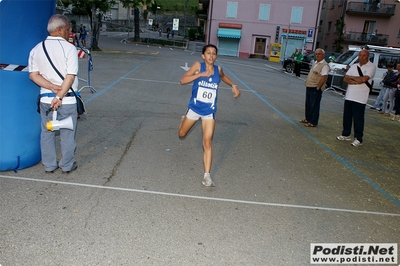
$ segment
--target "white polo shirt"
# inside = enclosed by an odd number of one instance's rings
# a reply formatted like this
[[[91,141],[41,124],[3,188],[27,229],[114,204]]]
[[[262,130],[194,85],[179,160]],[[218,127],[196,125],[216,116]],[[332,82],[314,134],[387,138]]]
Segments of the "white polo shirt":
[[[78,59],[77,50],[75,46],[71,44],[61,37],[56,37],[48,36],[45,41],[45,46],[49,56],[55,66],[64,78],[68,74],[77,76],[78,70]],[[51,65],[43,50],[42,43],[41,41],[31,50],[28,61],[29,72],[38,72],[47,80],[56,85],[61,85],[63,81],[58,75]],[[72,104],[77,102],[74,96],[73,96],[63,98],[63,104]],[[50,104],[54,97],[42,97],[41,102]],[[76,76],[72,86],[76,93],[78,90],[78,79]],[[40,94],[53,92],[45,88],[41,87]]]
[[[362,83],[363,84],[352,85],[354,84],[348,84],[348,85],[345,97],[346,100],[357,102],[362,104],[366,104],[367,103],[370,90],[366,84]],[[368,61],[367,63],[362,66],[359,65],[359,63],[352,65],[348,71],[347,71],[346,75],[353,76],[359,76],[359,73],[357,69],[357,66],[361,66],[360,67],[364,76],[370,76],[369,83],[372,84],[372,80],[375,74],[376,68],[376,67],[372,62]]]

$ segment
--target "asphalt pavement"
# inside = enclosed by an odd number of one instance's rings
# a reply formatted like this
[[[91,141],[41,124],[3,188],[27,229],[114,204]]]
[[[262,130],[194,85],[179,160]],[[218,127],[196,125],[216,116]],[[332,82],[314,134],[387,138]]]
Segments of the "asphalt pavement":
[[[197,123],[185,139],[178,139],[177,130],[191,93],[190,85],[180,85],[179,80],[191,63],[202,60],[196,44],[191,43],[187,50],[174,47],[122,42],[125,34],[106,32],[101,35],[99,43],[101,51],[94,51],[91,84],[98,92],[82,89],[87,111],[78,122],[76,150],[78,169],[70,174],[62,174],[60,170],[46,175],[41,164],[16,172],[0,172],[0,265],[306,265],[310,265],[310,244],[315,243],[400,243],[400,237],[400,139],[400,123],[366,109],[365,141],[359,148],[335,139],[342,129],[343,95],[333,90],[324,91],[321,107],[320,124],[315,128],[308,128],[297,121],[304,118],[305,75],[298,79],[282,71],[281,64],[261,59],[240,58],[220,56],[217,62],[241,90],[240,99],[234,99],[230,88],[221,82],[213,147],[213,164],[211,174],[216,186],[208,189],[201,184],[203,175],[201,122]],[[368,104],[372,104],[376,95],[372,95]]]

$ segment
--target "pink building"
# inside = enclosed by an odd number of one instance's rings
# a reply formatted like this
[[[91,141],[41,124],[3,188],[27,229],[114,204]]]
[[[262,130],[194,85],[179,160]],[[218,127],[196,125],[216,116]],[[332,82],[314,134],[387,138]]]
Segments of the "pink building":
[[[218,46],[220,55],[224,55],[244,57],[269,57],[272,43],[282,43],[281,60],[285,57],[290,56],[296,48],[301,48],[305,53],[316,49],[317,31],[319,23],[319,10],[321,10],[322,0],[303,0],[299,1],[287,0],[209,0],[208,7],[208,15],[206,29],[206,43],[212,43]]]
[[[321,16],[319,24],[318,43],[320,43],[322,48],[329,51],[339,50],[340,45],[345,51],[349,45],[356,45],[360,46],[368,44],[373,45],[383,46],[400,47],[400,0],[331,0],[323,0]],[[342,31],[338,30],[337,20],[343,20]],[[343,40],[339,43],[337,42],[338,38]],[[338,33],[341,33],[340,37]]]

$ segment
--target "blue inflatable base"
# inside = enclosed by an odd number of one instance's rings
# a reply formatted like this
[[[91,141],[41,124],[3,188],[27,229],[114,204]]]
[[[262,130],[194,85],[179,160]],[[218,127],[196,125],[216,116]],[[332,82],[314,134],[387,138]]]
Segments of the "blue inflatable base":
[[[29,78],[29,72],[3,71],[0,70],[0,80],[3,81],[7,80],[8,85],[2,84],[0,92],[0,171],[17,170],[26,168],[39,163],[41,159],[40,146],[40,124],[41,122],[40,115],[36,112],[37,106],[35,99],[39,93],[39,89]]]
[[[41,121],[40,116],[37,112],[36,101],[40,89],[29,78],[29,73],[25,71],[0,70],[0,171],[17,170],[29,167],[36,164],[41,161],[40,146],[40,125]],[[11,70],[16,66],[28,66],[29,51],[38,43],[43,40],[48,36],[47,25],[49,19],[55,12],[56,0],[0,0],[0,31],[1,35],[0,50],[0,64],[8,65],[12,65]]]

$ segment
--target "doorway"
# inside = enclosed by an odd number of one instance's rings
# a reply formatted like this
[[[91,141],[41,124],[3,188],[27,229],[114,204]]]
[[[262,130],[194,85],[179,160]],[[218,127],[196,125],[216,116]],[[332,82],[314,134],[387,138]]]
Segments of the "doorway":
[[[256,37],[255,44],[254,53],[257,54],[265,55],[266,45],[266,40],[268,39],[264,38]]]

